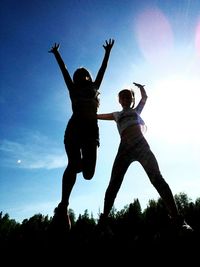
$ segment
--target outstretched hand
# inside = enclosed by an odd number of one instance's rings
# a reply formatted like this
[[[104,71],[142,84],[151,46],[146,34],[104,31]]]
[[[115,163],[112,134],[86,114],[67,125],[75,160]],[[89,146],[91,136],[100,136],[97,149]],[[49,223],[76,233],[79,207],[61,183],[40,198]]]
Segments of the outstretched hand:
[[[58,45],[56,42],[53,47],[52,45],[52,48],[47,52],[52,53],[54,53],[58,51],[60,46],[59,42]]]
[[[145,85],[143,85],[133,82],[133,84],[139,88],[144,88]]]
[[[114,39],[109,39],[109,41],[106,40],[105,46],[104,44],[103,46],[106,52],[110,52],[112,48],[114,43]]]

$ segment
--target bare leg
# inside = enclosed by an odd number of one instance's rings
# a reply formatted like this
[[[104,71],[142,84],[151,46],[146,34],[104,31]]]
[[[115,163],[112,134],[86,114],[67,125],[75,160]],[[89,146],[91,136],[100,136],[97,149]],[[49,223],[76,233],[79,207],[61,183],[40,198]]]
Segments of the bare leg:
[[[156,159],[154,155],[151,150],[150,150],[145,153],[145,155],[144,159],[141,159],[140,162],[145,170],[151,182],[158,192],[164,203],[168,211],[169,215],[173,218],[177,217],[179,214],[173,195],[171,190],[169,186],[163,178],[160,172],[158,164]]]
[[[94,175],[96,165],[97,153],[97,145],[96,140],[95,142],[87,143],[84,147],[83,145],[82,152],[82,169],[84,178],[88,180],[92,179]]]
[[[52,220],[52,225],[56,231],[61,231],[62,233],[62,230],[69,231],[71,228],[71,223],[69,215],[67,211],[68,206],[69,202],[69,199],[71,192],[76,180],[76,171],[68,165],[68,166],[65,170],[63,175],[62,186],[62,196],[61,201],[55,209],[54,212],[54,216]]]
[[[76,171],[73,170],[75,169],[70,168],[69,164],[68,166],[65,170],[63,175],[62,184],[62,195],[61,202],[63,206],[67,208],[69,203],[69,198],[74,185],[76,181]]]
[[[119,155],[117,155],[114,162],[111,175],[111,178],[105,194],[104,205],[103,216],[106,217],[108,216],[113,206],[115,199],[120,188],[125,174],[130,164],[124,161],[123,161]]]

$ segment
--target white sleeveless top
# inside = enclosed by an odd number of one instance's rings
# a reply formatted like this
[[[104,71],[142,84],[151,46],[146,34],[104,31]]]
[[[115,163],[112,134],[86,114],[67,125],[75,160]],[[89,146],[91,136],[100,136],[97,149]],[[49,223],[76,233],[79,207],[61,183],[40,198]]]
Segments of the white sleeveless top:
[[[145,124],[136,108],[135,109],[129,108],[124,108],[122,111],[118,112],[113,112],[113,116],[117,124],[117,126],[120,136],[124,130],[129,127],[133,125],[145,125]]]

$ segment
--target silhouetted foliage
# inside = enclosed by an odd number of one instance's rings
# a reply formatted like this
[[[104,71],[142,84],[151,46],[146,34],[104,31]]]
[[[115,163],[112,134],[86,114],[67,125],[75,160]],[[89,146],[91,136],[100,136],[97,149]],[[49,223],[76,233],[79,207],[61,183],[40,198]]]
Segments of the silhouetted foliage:
[[[12,219],[10,219],[8,213],[4,214],[0,211],[0,237],[1,251],[12,253],[15,251],[23,251],[23,254],[46,255],[59,253],[63,248],[66,256],[74,252],[79,255],[87,254],[89,251],[98,257],[99,250],[102,256],[111,257],[111,249],[115,251],[115,261],[117,262],[117,257],[127,257],[134,253],[134,258],[139,256],[140,253],[148,253],[155,250],[164,253],[165,249],[173,255],[174,251],[180,250],[184,251],[186,247],[194,252],[197,247],[195,244],[200,242],[200,197],[193,203],[184,192],[174,196],[179,208],[189,223],[193,227],[194,231],[191,235],[174,231],[171,226],[169,218],[162,199],[154,200],[149,200],[147,207],[142,211],[140,203],[138,199],[134,199],[134,201],[119,211],[113,208],[106,226],[102,228],[98,225],[98,218],[96,219],[86,209],[82,215],[80,213],[77,219],[73,210],[69,208],[69,213],[72,224],[72,227],[69,233],[60,232],[56,237],[51,235],[50,227],[52,218],[41,214],[37,214],[28,219],[23,220],[23,222],[19,223]]]

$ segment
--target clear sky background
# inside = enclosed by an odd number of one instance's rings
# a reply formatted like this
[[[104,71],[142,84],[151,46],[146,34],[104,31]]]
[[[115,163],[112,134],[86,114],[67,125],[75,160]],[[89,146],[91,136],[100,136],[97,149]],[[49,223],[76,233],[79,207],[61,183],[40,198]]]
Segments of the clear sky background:
[[[200,196],[200,118],[200,0],[155,1],[125,0],[121,1],[93,0],[29,0],[2,0],[0,12],[0,70],[1,75],[0,86],[0,210],[19,222],[39,213],[52,216],[54,208],[60,202],[62,175],[67,163],[67,157],[64,150],[63,137],[66,125],[71,115],[71,105],[64,81],[55,59],[48,51],[56,41],[60,43],[60,52],[71,75],[78,67],[83,66],[90,70],[94,78],[99,68],[104,54],[103,45],[106,39],[115,38],[115,43],[111,52],[109,64],[101,86],[101,102],[99,113],[107,113],[121,109],[117,99],[118,91],[126,87],[135,89],[137,102],[140,95],[131,82],[145,83],[148,97],[142,116],[147,126],[146,138],[158,160],[162,174],[171,187],[173,195],[184,191],[193,202]],[[117,128],[114,121],[99,121],[101,143],[98,153],[98,158],[95,175],[91,181],[87,181],[79,174],[70,199],[70,208],[74,210],[76,217],[87,209],[96,219],[103,206],[104,194],[109,181],[112,165],[119,143]],[[133,163],[129,168],[115,202],[115,207],[118,211],[138,197],[143,209],[151,198],[157,200],[159,196],[139,163]]]

